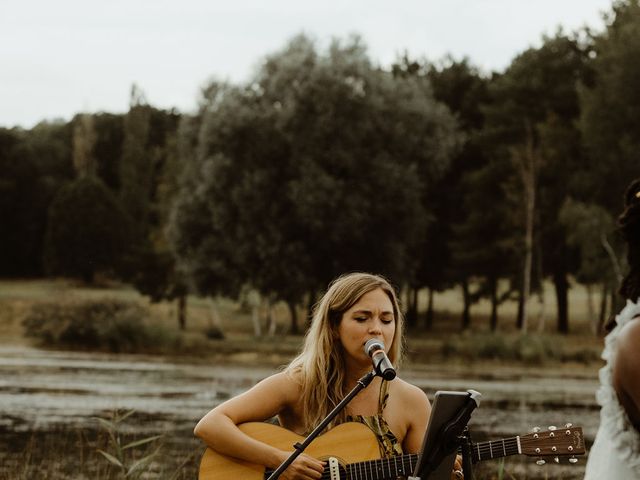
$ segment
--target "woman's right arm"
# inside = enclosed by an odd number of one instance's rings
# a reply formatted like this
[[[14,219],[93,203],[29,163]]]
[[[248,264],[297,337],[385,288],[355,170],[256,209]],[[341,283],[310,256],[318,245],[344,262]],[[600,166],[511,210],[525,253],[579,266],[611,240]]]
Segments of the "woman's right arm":
[[[294,404],[298,396],[298,387],[295,381],[285,373],[278,373],[263,380],[248,391],[225,402],[212,410],[203,417],[195,427],[194,433],[213,449],[220,453],[274,469],[280,465],[290,454],[252,438],[241,431],[236,425],[251,421],[263,421],[272,417]],[[283,473],[281,479],[309,479],[320,478],[324,468],[324,463],[303,454]]]
[[[640,319],[636,319],[625,327],[619,340],[613,373],[613,382],[620,401],[637,430],[640,431],[640,375],[637,373],[640,372]]]

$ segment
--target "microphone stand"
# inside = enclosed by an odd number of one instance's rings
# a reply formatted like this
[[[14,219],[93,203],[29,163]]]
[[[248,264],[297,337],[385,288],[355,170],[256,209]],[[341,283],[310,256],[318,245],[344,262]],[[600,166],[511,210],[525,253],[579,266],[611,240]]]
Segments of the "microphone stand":
[[[294,450],[288,458],[269,476],[267,480],[276,480],[280,475],[306,448],[329,424],[337,415],[360,391],[368,386],[376,375],[376,371],[371,371],[358,380],[355,386],[336,406],[327,416],[305,439],[302,443],[297,442],[293,445]]]

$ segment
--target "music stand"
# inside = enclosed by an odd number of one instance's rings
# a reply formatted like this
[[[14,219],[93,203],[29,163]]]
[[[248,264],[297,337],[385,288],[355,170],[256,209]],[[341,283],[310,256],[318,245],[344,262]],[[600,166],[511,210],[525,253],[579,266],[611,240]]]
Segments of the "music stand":
[[[473,390],[467,390],[466,392],[452,391],[437,391],[435,395],[431,413],[421,451],[415,468],[412,475],[406,480],[450,480],[455,459],[458,449],[462,446],[464,475],[467,480],[472,479],[470,451],[469,449],[470,441],[464,434],[472,412],[479,406],[481,393]]]

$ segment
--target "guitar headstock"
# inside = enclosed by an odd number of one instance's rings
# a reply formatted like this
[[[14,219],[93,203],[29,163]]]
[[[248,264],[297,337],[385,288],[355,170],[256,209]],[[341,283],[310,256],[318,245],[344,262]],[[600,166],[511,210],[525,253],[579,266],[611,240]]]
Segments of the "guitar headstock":
[[[534,428],[534,432],[520,437],[521,450],[524,455],[540,457],[549,456],[557,457],[564,456],[582,455],[585,454],[585,447],[583,433],[581,427],[572,427],[569,423],[563,428],[558,428],[551,425],[547,431],[543,431]]]

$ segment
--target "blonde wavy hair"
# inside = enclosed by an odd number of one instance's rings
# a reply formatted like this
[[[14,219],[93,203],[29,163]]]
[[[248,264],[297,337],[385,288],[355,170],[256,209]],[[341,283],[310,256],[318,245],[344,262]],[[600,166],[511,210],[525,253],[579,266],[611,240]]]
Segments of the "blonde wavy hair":
[[[311,325],[306,335],[301,353],[286,367],[285,372],[301,384],[301,401],[304,414],[303,423],[307,433],[320,423],[348,392],[345,392],[345,369],[342,349],[336,335],[343,314],[353,306],[364,294],[380,288],[389,296],[392,304],[396,327],[393,341],[388,354],[390,360],[397,367],[401,362],[403,354],[403,318],[395,290],[386,279],[378,275],[357,272],[343,275],[333,281],[319,302],[314,307]],[[345,422],[346,414],[343,409],[329,427]]]

